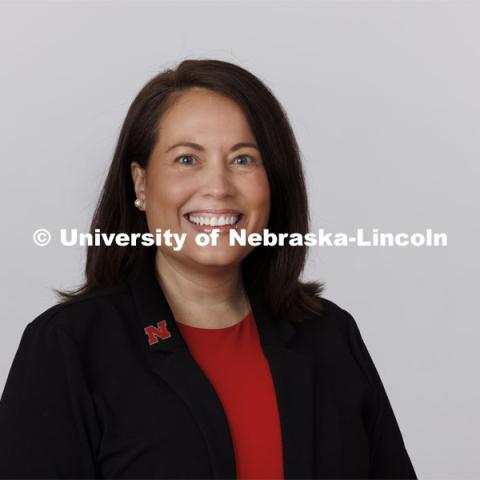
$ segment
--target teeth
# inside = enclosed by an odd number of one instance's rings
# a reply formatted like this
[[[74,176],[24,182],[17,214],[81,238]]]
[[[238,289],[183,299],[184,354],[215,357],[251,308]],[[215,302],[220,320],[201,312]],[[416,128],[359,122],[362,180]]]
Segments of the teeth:
[[[217,226],[232,225],[236,223],[239,219],[240,215],[235,215],[227,216],[223,215],[219,216],[202,216],[188,215],[189,221],[195,224],[201,225],[212,226]]]

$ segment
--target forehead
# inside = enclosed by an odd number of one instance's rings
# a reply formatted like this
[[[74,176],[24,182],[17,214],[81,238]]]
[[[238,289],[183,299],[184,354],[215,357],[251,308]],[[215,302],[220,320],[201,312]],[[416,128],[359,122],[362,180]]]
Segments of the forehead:
[[[253,140],[253,134],[246,118],[240,106],[231,99],[221,94],[202,88],[196,87],[180,94],[169,108],[162,116],[159,123],[159,143],[171,142],[177,138],[189,138],[193,141],[202,139],[206,141],[212,139],[229,141],[233,140],[237,141],[240,135],[244,141]]]

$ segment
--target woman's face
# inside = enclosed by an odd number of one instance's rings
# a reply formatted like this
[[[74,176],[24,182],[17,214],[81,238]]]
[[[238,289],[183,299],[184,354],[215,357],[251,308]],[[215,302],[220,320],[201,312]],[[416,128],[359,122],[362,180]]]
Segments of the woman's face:
[[[156,229],[187,235],[182,249],[178,251],[162,245],[158,253],[186,264],[207,267],[231,267],[239,264],[255,247],[238,245],[230,247],[228,229],[245,229],[247,234],[255,232],[262,233],[268,222],[270,211],[270,192],[267,175],[254,136],[240,107],[232,99],[206,89],[195,87],[181,94],[161,117],[157,142],[149,160],[147,168],[144,172],[135,161],[131,164],[137,198],[142,198],[150,232],[154,234]],[[195,237],[202,227],[194,224],[216,221],[217,225],[204,225],[203,228],[218,228],[219,224],[232,222],[238,220],[233,226],[224,225],[215,246],[198,246],[195,242]]]

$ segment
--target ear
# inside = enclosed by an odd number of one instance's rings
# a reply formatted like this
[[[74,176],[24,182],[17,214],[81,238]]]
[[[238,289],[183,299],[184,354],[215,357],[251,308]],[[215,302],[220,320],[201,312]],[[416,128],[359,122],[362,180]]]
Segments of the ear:
[[[131,164],[131,173],[134,185],[134,189],[136,194],[136,198],[140,200],[141,204],[141,207],[138,207],[142,210],[145,210],[146,206],[145,185],[146,187],[145,169],[142,168],[138,162],[134,161]]]

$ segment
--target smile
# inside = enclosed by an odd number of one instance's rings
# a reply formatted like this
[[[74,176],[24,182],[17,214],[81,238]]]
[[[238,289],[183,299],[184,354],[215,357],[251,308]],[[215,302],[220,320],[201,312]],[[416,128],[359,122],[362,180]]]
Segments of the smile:
[[[189,222],[195,225],[206,226],[211,226],[213,227],[218,226],[233,225],[237,224],[242,216],[242,214],[228,215],[219,215],[203,214],[199,215],[191,214],[186,214],[185,217]]]

